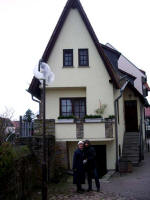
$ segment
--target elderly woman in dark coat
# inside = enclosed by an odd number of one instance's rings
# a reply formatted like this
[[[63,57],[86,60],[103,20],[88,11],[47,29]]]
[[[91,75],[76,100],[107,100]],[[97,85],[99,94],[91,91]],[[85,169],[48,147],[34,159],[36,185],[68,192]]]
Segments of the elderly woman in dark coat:
[[[77,192],[83,192],[84,190],[83,188],[82,190],[81,184],[84,184],[85,182],[85,175],[83,162],[84,158],[83,145],[85,144],[81,141],[79,141],[78,144],[78,149],[74,152],[73,161],[73,183],[77,185]]]

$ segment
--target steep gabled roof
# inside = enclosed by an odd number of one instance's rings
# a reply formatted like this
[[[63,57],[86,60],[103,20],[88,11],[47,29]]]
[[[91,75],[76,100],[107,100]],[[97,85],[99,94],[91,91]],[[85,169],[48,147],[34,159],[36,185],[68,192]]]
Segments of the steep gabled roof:
[[[136,77],[120,69],[119,68],[119,72],[120,72],[125,75],[127,75],[127,76],[132,78],[134,81],[136,78]]]
[[[112,48],[108,46],[101,43],[99,44],[103,47],[102,48],[106,49],[110,51],[118,56],[118,60],[121,54],[120,52],[115,49]]]
[[[65,21],[71,9],[75,9],[76,8],[79,12],[82,19],[94,43],[99,54],[102,59],[105,66],[112,80],[112,81],[116,87],[116,88],[120,88],[120,83],[119,85],[118,77],[113,68],[109,60],[105,54],[100,44],[99,43],[98,39],[92,27],[84,10],[79,0],[68,0],[59,19],[57,24],[50,39],[44,52],[42,57],[42,61],[47,62],[50,55],[57,39]]]

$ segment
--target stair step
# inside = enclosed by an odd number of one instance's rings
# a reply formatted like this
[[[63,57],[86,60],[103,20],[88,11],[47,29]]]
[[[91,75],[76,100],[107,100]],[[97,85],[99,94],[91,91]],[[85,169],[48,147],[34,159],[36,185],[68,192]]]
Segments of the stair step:
[[[139,132],[126,132],[124,135],[123,149],[122,152],[122,158],[126,159],[130,161],[134,164],[137,165],[139,162],[139,136],[140,136]]]
[[[125,142],[123,145],[123,147],[128,147],[126,148],[130,147],[134,147],[138,148],[139,146],[140,145],[134,142],[130,143]]]
[[[124,135],[124,137],[139,137],[139,135]]]
[[[127,140],[139,140],[139,137],[135,137],[125,136],[124,138]]]
[[[128,156],[123,155],[122,157],[129,160],[133,161],[134,160],[139,160],[139,157],[137,156],[128,155]]]
[[[123,152],[122,155],[128,155],[126,156],[130,155],[134,155],[138,156],[139,154],[139,152]]]
[[[126,140],[124,137],[124,143],[137,143],[135,144],[139,143],[139,140]]]
[[[122,157],[125,158],[130,158],[128,157],[135,159],[139,158],[139,156],[137,155],[129,155],[123,154]]]
[[[131,154],[135,153],[136,154],[140,152],[138,151],[133,151],[127,150],[129,151],[122,151],[122,153],[128,154],[129,153],[133,153]]]
[[[134,137],[124,137],[125,140],[134,140],[139,141],[139,138],[137,137],[132,138]]]
[[[128,149],[133,150],[139,150],[139,146],[137,146],[131,145],[133,146],[127,145],[123,145],[123,149],[128,150]]]

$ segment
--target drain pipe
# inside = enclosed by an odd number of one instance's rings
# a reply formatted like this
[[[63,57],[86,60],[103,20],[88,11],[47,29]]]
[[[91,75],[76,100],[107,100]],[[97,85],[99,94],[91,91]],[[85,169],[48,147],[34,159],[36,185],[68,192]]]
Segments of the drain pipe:
[[[40,103],[40,101],[36,100],[33,96],[32,94],[32,100],[38,103]]]
[[[129,80],[125,82],[125,83],[120,90],[120,95],[116,98],[114,102],[115,114],[115,131],[116,145],[116,171],[119,171],[119,167],[118,152],[118,123],[117,125],[118,121],[118,108],[117,107],[118,101],[122,96],[125,89],[129,81]]]

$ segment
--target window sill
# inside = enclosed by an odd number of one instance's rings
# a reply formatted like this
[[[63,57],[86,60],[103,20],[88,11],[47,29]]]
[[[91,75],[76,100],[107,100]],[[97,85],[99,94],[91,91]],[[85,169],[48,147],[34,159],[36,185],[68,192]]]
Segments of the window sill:
[[[88,65],[86,66],[78,66],[78,68],[90,68],[90,66]]]
[[[62,68],[74,68],[74,66],[62,66]]]

